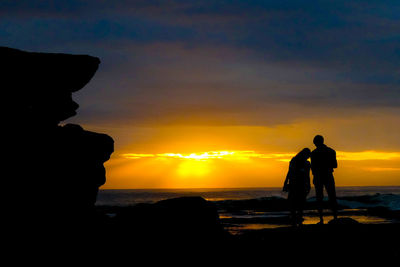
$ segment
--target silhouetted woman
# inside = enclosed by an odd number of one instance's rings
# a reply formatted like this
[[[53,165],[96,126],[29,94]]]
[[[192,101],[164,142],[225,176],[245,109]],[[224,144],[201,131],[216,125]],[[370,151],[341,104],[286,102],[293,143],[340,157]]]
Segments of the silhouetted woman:
[[[288,193],[288,200],[289,202],[293,226],[302,225],[303,219],[303,211],[306,198],[310,190],[310,163],[307,159],[310,157],[311,153],[310,149],[305,148],[290,160],[289,169],[286,179],[284,183],[283,191]]]

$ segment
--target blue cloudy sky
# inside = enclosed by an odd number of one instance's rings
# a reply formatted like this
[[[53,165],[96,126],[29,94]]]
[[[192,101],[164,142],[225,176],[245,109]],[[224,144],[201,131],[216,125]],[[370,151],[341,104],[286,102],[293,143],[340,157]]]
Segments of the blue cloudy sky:
[[[330,113],[331,109],[397,107],[399,103],[399,30],[400,4],[396,1],[152,1],[70,1],[1,1],[0,6],[0,40],[2,45],[15,47],[32,51],[41,51],[91,54],[100,57],[103,61],[99,79],[108,92],[98,91],[98,101],[109,101],[109,97],[121,99],[108,105],[114,105],[113,112],[129,115],[125,118],[139,123],[150,122],[160,111],[173,120],[176,113],[185,112],[185,117],[198,116],[197,111],[206,108],[218,117],[215,122],[246,123],[247,119],[232,113],[232,121],[225,119],[225,115],[235,111],[253,112],[273,110],[279,104],[295,106],[295,114],[289,113],[285,120],[299,115],[296,110],[308,105],[321,106]],[[87,100],[87,117],[99,110],[94,97],[90,100],[83,96],[83,107]],[[268,123],[270,119],[256,118],[250,124]],[[151,103],[157,103],[159,108],[148,108]],[[124,101],[128,96],[133,98],[129,104]],[[158,118],[168,124],[169,118]]]

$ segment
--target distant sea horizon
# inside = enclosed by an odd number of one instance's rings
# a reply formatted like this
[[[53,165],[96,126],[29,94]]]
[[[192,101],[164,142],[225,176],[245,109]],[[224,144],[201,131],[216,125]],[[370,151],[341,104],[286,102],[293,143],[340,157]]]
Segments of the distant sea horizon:
[[[96,205],[101,206],[125,206],[134,205],[140,203],[153,203],[161,200],[186,196],[200,196],[209,201],[240,200],[251,199],[255,199],[267,197],[274,197],[287,198],[287,193],[282,192],[282,187],[240,187],[236,188],[156,188],[148,189],[144,188],[138,189],[100,189],[97,200]],[[336,189],[338,197],[373,195],[380,194],[385,195],[392,194],[400,196],[400,186],[337,186]],[[313,198],[315,195],[314,188],[312,188],[308,198]]]
[[[204,190],[223,189],[252,189],[267,188],[265,189],[272,188],[282,188],[282,186],[250,186],[246,187],[191,187],[171,188],[167,187],[151,188],[100,188],[100,190],[193,190],[201,190],[206,189]],[[373,185],[365,185],[367,186],[361,185],[346,185],[344,186],[336,186],[336,188],[355,187],[399,187],[400,189],[400,185],[383,185],[379,186]]]

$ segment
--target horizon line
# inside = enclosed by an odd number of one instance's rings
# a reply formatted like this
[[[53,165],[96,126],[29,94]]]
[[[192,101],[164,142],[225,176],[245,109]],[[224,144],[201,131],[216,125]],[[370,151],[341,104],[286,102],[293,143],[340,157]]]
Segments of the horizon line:
[[[268,187],[264,186],[260,187],[202,187],[184,188],[186,187],[180,188],[103,188],[105,189],[99,188],[99,190],[190,190],[209,189],[207,190],[214,189],[259,189],[274,188],[274,189],[278,188],[282,188],[283,187],[272,186]],[[348,185],[344,186],[336,186],[336,188],[355,187],[400,187],[400,185]],[[314,189],[314,186],[310,187]]]

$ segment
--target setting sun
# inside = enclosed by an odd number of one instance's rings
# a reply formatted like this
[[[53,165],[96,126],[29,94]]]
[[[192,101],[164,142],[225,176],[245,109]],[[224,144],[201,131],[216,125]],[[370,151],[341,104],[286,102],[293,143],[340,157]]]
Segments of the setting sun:
[[[246,150],[226,150],[205,151],[182,153],[176,152],[144,153],[125,153],[114,156],[107,165],[109,181],[106,187],[111,188],[121,187],[132,188],[150,188],[154,187],[167,188],[231,187],[253,187],[262,186],[266,187],[275,186],[281,186],[287,171],[289,162],[296,152],[285,152]],[[396,184],[400,170],[397,165],[400,160],[400,152],[372,151],[342,151],[338,150],[336,155],[340,166],[335,172],[337,185],[351,185],[355,183],[363,185],[370,185],[376,183],[391,185]],[[186,152],[190,149],[181,149]]]
[[[177,174],[181,176],[187,177],[194,176],[204,176],[208,174],[210,172],[209,163],[199,160],[190,160],[180,163],[177,169]]]

